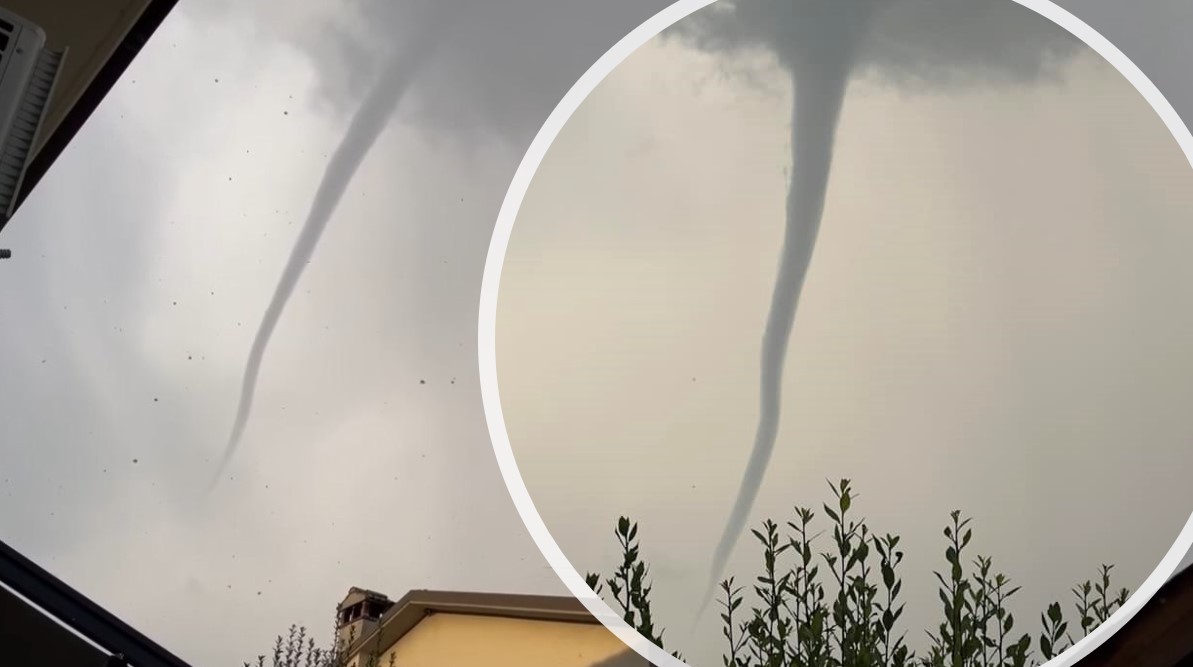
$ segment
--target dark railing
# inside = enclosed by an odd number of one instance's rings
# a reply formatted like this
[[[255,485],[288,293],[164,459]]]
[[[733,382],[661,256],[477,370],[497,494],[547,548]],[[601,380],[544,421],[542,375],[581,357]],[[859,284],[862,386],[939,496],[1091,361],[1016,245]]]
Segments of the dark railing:
[[[0,583],[38,607],[46,614],[110,655],[107,667],[190,667],[188,664],[25,557],[7,544],[0,542]]]

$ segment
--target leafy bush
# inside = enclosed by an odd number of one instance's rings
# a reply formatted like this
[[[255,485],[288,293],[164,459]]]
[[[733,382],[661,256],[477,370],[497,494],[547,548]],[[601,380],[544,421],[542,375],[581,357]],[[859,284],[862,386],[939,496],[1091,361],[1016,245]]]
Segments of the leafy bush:
[[[329,648],[319,648],[305,626],[292,625],[287,635],[277,635],[271,656],[258,655],[255,662],[244,662],[242,667],[345,667],[350,657],[346,652],[347,647],[357,638],[351,633],[345,642],[340,640],[337,633],[333,631],[333,637],[338,637]],[[390,655],[389,660],[383,664],[379,655],[374,651],[361,663],[359,667],[396,667],[394,654]]]
[[[946,569],[936,574],[942,618],[935,631],[927,631],[928,649],[920,655],[910,649],[898,624],[904,610],[899,569],[904,559],[898,535],[874,533],[850,514],[856,496],[848,479],[832,485],[833,503],[822,505],[831,527],[830,547],[818,552],[812,528],[816,513],[798,506],[785,534],[772,519],[751,532],[762,549],[762,570],[751,587],[755,604],[743,611],[743,588],[731,577],[720,583],[722,632],[727,642],[724,667],[1024,667],[1051,659],[1075,643],[1061,604],[1054,601],[1041,616],[1042,627],[1035,647],[1028,633],[1017,634],[1016,620],[1006,605],[1019,589],[1006,575],[994,571],[992,558],[979,555],[967,564],[966,550],[973,536],[969,518],[954,510],[944,530]],[[611,577],[588,573],[587,583],[598,595],[608,591],[623,612],[626,622],[661,648],[666,648],[650,611],[648,565],[640,558],[637,524],[627,517],[620,518],[615,531],[624,559]],[[1086,581],[1072,589],[1080,636],[1084,637],[1125,602],[1130,593],[1125,588],[1113,593],[1110,566],[1102,565],[1097,582]]]

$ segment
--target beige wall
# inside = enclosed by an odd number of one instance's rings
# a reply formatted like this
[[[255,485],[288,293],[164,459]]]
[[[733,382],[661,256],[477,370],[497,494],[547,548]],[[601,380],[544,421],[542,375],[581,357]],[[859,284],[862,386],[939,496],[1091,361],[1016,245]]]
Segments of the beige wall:
[[[394,653],[394,664],[403,667],[455,667],[461,665],[483,665],[493,667],[645,667],[646,661],[632,653],[627,654],[627,648],[618,638],[601,625],[543,621],[438,613],[424,619],[382,656],[378,667],[390,665],[390,655]]]

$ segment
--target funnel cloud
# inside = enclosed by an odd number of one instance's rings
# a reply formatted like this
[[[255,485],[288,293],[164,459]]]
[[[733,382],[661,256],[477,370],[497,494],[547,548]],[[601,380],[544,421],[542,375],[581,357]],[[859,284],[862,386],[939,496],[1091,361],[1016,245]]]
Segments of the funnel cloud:
[[[238,448],[251,413],[258,376],[269,342],[283,311],[314,252],[322,234],[359,166],[382,132],[404,94],[444,38],[444,12],[433,12],[421,31],[415,31],[407,45],[397,49],[388,65],[353,117],[341,143],[331,157],[313,201],[307,218],[296,242],[254,339],[243,376],[240,400],[229,440],[210,485],[209,492],[215,488]]]
[[[698,622],[714,595],[725,567],[748,522],[778,437],[784,365],[802,288],[809,269],[825,203],[837,125],[848,84],[852,77],[869,72],[904,88],[950,88],[969,83],[1046,79],[1082,45],[1075,37],[1026,8],[1008,2],[943,2],[939,0],[733,0],[717,3],[674,26],[666,33],[704,50],[723,52],[769,51],[778,66],[791,76],[793,88],[792,131],[792,167],[780,264],[762,341],[759,413],[755,439],[737,495],[712,558],[709,579],[696,618]]]
[[[790,29],[791,50],[784,54],[796,88],[792,112],[792,173],[788,193],[785,235],[777,278],[762,343],[760,407],[756,436],[737,497],[714,555],[708,585],[697,616],[702,615],[712,598],[729,557],[745,527],[775,445],[779,424],[784,362],[800,296],[813,254],[823,210],[832,160],[834,138],[846,89],[856,58],[857,47],[877,3],[873,0],[850,0],[839,2],[807,2],[790,5],[791,16],[785,23]]]

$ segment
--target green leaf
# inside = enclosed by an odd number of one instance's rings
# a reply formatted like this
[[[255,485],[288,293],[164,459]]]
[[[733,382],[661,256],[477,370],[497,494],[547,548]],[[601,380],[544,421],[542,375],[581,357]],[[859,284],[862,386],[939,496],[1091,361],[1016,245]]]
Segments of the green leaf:
[[[829,517],[835,522],[839,523],[840,519],[839,515],[830,507],[828,505],[824,505],[824,509]]]

